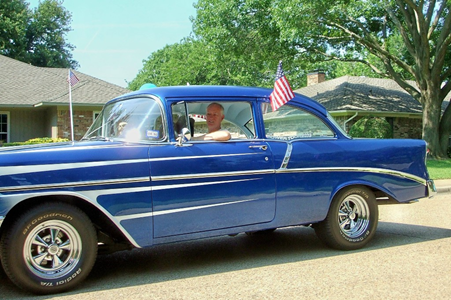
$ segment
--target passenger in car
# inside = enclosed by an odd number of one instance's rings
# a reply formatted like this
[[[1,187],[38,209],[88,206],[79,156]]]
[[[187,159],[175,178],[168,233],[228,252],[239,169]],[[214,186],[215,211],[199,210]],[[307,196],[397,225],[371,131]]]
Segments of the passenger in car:
[[[226,141],[231,138],[231,134],[226,130],[221,129],[221,123],[224,118],[224,109],[222,105],[218,103],[211,103],[207,108],[206,118],[208,129],[208,133],[197,137],[194,137],[190,140],[207,140]]]
[[[128,122],[123,121],[119,123],[118,126],[117,132],[117,136],[121,136],[124,135],[124,128],[126,127],[127,123]]]

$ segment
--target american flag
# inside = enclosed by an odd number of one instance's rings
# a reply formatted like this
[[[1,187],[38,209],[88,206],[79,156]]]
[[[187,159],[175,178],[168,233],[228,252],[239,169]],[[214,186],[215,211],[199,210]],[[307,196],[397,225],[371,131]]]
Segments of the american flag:
[[[68,81],[72,87],[73,86],[77,83],[80,81],[79,80],[75,74],[70,70],[69,72],[69,76]]]
[[[285,76],[282,66],[282,61],[280,61],[278,67],[275,82],[274,89],[270,96],[271,105],[274,112],[279,108],[279,107],[283,105],[294,97],[293,91],[290,85]]]

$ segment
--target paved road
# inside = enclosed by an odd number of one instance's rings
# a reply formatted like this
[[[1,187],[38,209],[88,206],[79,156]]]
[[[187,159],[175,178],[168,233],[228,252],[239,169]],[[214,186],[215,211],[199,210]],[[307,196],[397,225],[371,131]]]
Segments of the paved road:
[[[166,299],[387,299],[442,299],[451,297],[451,194],[440,194],[433,198],[416,204],[387,206],[380,207],[380,224],[375,238],[364,250],[345,252],[328,249],[319,242],[312,229],[301,227],[279,230],[266,236],[248,236],[241,234],[235,237],[224,237],[156,247],[151,249],[123,252],[100,257],[93,271],[83,285],[71,293],[44,297],[32,297],[14,287],[7,279],[4,273],[0,270],[0,299],[7,299]]]

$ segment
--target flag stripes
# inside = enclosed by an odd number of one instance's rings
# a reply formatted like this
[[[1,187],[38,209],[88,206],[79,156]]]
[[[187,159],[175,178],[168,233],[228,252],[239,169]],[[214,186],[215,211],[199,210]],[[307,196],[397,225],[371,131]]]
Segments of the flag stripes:
[[[282,67],[282,62],[279,62],[276,78],[273,91],[270,96],[271,105],[274,112],[280,107],[290,100],[295,96],[291,87],[284,74]]]
[[[79,80],[75,74],[70,70],[69,71],[69,75],[68,82],[69,82],[71,86],[74,86],[77,82],[78,84]]]

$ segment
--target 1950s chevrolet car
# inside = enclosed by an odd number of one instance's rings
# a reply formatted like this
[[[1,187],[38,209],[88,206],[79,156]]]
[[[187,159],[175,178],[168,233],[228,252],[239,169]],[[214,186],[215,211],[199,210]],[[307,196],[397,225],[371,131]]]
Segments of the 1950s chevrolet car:
[[[70,289],[86,277],[94,264],[98,251],[112,251],[215,236],[264,231],[295,225],[312,225],[320,239],[333,248],[348,250],[363,247],[374,236],[378,222],[378,204],[407,203],[432,195],[435,189],[425,166],[426,144],[421,140],[393,140],[351,139],[341,130],[322,105],[299,94],[276,111],[271,111],[268,89],[240,87],[206,87],[185,86],[156,88],[130,93],[110,101],[80,142],[21,147],[3,148],[0,152],[0,251],[3,268],[12,281],[19,286],[34,293],[54,293]],[[222,142],[196,138],[208,132],[206,117],[207,106],[212,103],[221,104],[225,118],[220,127],[230,133],[231,139]]]

